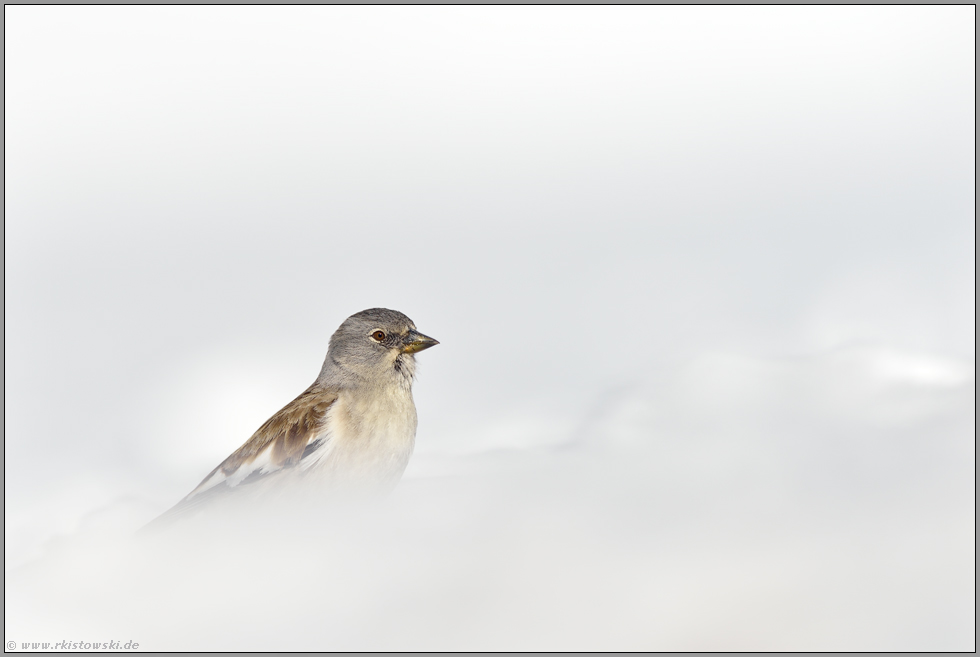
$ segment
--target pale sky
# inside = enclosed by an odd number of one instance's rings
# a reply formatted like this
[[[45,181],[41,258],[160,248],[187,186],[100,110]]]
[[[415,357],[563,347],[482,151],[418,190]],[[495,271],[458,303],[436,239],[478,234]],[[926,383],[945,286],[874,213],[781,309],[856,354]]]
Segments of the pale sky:
[[[779,641],[762,629],[722,631],[710,645],[626,618],[626,649],[973,649],[972,568],[975,378],[975,7],[15,7],[5,7],[5,497],[8,568],[41,555],[52,536],[79,533],[96,510],[115,528],[140,524],[180,498],[259,425],[314,380],[335,327],[349,314],[377,305],[402,311],[442,344],[419,355],[417,452],[400,491],[433,502],[457,495],[493,512],[445,511],[447,526],[479,526],[501,516],[515,539],[547,547],[555,537],[520,521],[557,489],[573,536],[609,532],[598,561],[631,544],[630,517],[660,518],[639,543],[660,569],[672,556],[649,532],[670,526],[691,540],[721,525],[708,500],[782,500],[789,516],[839,519],[787,530],[786,545],[771,538],[784,517],[752,512],[744,553],[766,546],[773,564],[794,562],[811,537],[863,546],[837,556],[861,582],[882,544],[913,557],[892,564],[941,601],[931,616],[874,588],[866,604],[893,604],[894,626],[870,621],[853,629],[829,610],[820,629],[787,623]],[[736,558],[719,550],[677,566],[677,572],[716,572],[731,597],[744,593]],[[569,647],[545,620],[540,630],[514,630],[509,646],[604,648],[605,628]],[[787,584],[764,564],[754,565],[792,597],[835,600],[816,577]],[[440,644],[406,638],[402,646],[482,649],[479,623]],[[609,527],[582,510],[575,491],[592,481]],[[474,574],[472,596],[487,610],[507,605]],[[25,611],[14,620],[46,632],[57,623]],[[876,531],[862,515],[906,519]],[[443,599],[419,610],[421,626],[438,615]],[[453,482],[479,471],[479,494]],[[696,606],[676,612],[678,628],[702,613]],[[920,549],[908,542],[924,533],[941,538]],[[641,490],[622,504],[615,483]],[[296,646],[333,649],[304,634]],[[927,564],[939,562],[950,572],[930,579]],[[365,602],[362,620],[388,613]],[[756,591],[760,611],[778,599]],[[640,595],[610,584],[622,601]],[[353,629],[344,647],[364,646]]]

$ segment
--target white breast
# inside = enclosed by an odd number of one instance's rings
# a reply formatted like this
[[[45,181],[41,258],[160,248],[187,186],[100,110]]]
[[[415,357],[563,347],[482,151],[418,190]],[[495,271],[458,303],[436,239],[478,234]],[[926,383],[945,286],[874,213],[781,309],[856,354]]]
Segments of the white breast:
[[[370,394],[360,391],[356,394],[342,393],[325,416],[319,438],[322,446],[302,462],[306,479],[332,487],[337,485],[346,486],[391,488],[400,478],[412,454],[417,425],[417,415],[410,390],[398,385]]]

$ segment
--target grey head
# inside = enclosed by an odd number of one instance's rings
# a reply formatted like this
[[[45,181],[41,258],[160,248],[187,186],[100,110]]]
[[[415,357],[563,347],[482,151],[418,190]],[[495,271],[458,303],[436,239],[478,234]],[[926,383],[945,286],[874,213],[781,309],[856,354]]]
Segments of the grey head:
[[[415,371],[414,354],[439,343],[435,340],[419,332],[410,318],[397,311],[381,308],[374,308],[359,312],[346,319],[331,337],[328,352],[319,378],[320,382],[344,386],[383,386],[395,383],[410,387]]]

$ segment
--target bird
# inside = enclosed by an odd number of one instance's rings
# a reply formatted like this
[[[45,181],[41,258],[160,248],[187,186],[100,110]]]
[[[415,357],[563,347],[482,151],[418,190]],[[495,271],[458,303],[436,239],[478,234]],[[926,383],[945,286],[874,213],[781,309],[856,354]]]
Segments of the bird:
[[[415,354],[440,343],[418,331],[413,321],[401,312],[384,308],[372,308],[350,315],[333,334],[320,372],[313,384],[259,427],[252,436],[216,467],[187,496],[143,529],[158,527],[211,506],[214,500],[238,495],[251,500],[272,496],[289,488],[300,491],[304,496],[360,492],[387,493],[399,482],[413,451],[417,427],[417,412],[411,392],[416,370]]]

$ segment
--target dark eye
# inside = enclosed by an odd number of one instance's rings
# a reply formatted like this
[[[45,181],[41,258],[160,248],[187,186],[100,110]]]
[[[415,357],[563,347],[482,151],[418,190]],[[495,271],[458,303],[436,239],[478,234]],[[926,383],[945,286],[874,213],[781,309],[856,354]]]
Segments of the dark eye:
[[[371,336],[374,339],[379,342],[382,342],[386,338],[386,334],[380,330],[376,330],[378,331],[373,332]]]

